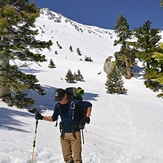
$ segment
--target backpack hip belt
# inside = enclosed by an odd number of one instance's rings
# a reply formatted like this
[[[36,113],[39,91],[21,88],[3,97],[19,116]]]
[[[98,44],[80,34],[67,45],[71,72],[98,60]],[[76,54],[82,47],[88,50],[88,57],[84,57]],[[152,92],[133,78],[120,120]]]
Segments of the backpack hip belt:
[[[75,132],[80,131],[80,129],[78,125],[68,126],[64,125],[61,121],[60,123],[60,128],[61,136],[62,140],[64,138],[64,134],[67,133],[72,133],[75,139],[76,139],[76,135]]]

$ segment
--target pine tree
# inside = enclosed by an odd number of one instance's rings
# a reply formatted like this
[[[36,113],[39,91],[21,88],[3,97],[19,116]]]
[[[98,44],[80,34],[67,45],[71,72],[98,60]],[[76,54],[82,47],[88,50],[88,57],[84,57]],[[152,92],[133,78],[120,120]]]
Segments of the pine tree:
[[[160,0],[160,6],[162,6],[163,8],[163,0]]]
[[[72,46],[69,47],[71,53],[72,52],[73,52]]]
[[[152,29],[151,27],[151,23],[152,22],[148,21],[144,23],[142,27],[139,28],[134,31],[135,32],[134,34],[137,39],[137,41],[133,44],[137,49],[137,51],[136,56],[137,56],[139,60],[143,62],[145,66],[145,74],[144,78],[146,79],[145,83],[146,87],[147,87],[155,91],[157,91],[160,87],[159,83],[151,79],[157,74],[160,68],[162,69],[158,63],[158,61],[153,57],[154,51],[156,55],[157,52],[163,52],[163,51],[158,44],[161,38],[161,37],[159,34],[159,30],[157,29]]]
[[[120,51],[116,52],[115,55],[116,60],[118,67],[122,73],[123,74],[125,74],[125,76],[128,80],[129,79],[132,77],[132,66],[135,65],[135,56],[134,49],[131,49],[130,45],[129,47],[129,41],[131,38],[132,33],[131,32],[129,29],[129,24],[127,22],[126,18],[121,15],[119,19],[118,19],[116,24],[114,28],[115,29],[116,29],[115,33],[117,33],[117,35],[118,39],[114,41],[114,46],[121,45]]]
[[[66,76],[65,80],[69,83],[74,83],[75,81],[74,75],[73,74],[71,70],[69,69],[66,75]]]
[[[92,62],[94,61],[90,58],[92,57],[85,56],[85,61]]]
[[[76,50],[79,56],[81,56],[82,55],[80,49],[78,47],[77,50]]]
[[[50,59],[50,62],[48,66],[50,68],[55,68],[55,65],[52,59]]]
[[[26,98],[28,90],[34,90],[41,95],[44,94],[40,84],[38,84],[38,81],[34,75],[25,74],[20,71],[18,65],[10,65],[10,60],[14,60],[17,59],[22,61],[41,62],[46,62],[45,55],[39,53],[38,51],[44,48],[48,48],[52,45],[51,41],[46,42],[44,41],[36,40],[35,37],[38,33],[38,30],[34,29],[35,25],[34,24],[36,19],[39,15],[39,9],[36,8],[34,3],[29,3],[28,0],[18,1],[20,0],[1,0],[0,3],[1,8],[0,9],[0,68],[1,66],[0,73],[0,98],[6,99],[12,101],[12,105],[17,105],[16,98],[21,94],[23,100],[26,101],[26,105],[22,100],[21,104],[26,106],[32,104],[35,100],[29,100]],[[33,52],[35,50],[38,52]]]
[[[84,81],[84,79],[83,75],[82,75],[80,70],[78,68],[77,75],[75,72],[74,77],[76,81]]]
[[[108,72],[107,76],[107,80],[105,86],[106,84],[107,93],[112,94],[116,93],[121,94],[123,94],[127,92],[127,91],[123,86],[124,83],[121,75],[120,72],[117,67],[115,61],[112,65],[112,67],[110,71]]]
[[[155,62],[152,57],[153,52],[158,52],[156,51],[160,50],[159,45],[160,44],[158,44],[161,38],[161,36],[159,34],[159,29],[152,29],[151,26],[152,23],[149,21],[148,21],[144,23],[142,27],[135,29],[135,33],[134,34],[137,40],[136,41],[134,45],[137,49],[138,50],[137,54],[136,54],[139,60],[144,62],[145,66],[148,68],[150,68],[153,63]]]
[[[154,52],[152,56],[152,58],[158,63],[154,64],[156,65],[152,67],[152,71],[149,71],[151,72],[147,74],[146,77],[150,78],[152,82],[153,81],[154,82],[156,86],[155,90],[157,91],[158,90],[162,90],[162,93],[160,93],[156,96],[159,97],[163,97],[163,51],[161,52]],[[161,43],[160,48],[163,49],[163,44],[162,45]]]
[[[59,44],[58,40],[56,43],[60,50],[61,48],[62,50],[62,46]]]

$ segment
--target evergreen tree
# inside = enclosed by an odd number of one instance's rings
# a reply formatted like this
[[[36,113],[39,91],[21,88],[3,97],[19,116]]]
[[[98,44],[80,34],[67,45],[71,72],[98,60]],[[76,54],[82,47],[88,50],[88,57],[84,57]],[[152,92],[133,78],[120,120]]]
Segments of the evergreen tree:
[[[94,61],[90,58],[92,57],[85,56],[85,61],[92,62]]]
[[[159,97],[163,97],[163,52],[154,52],[152,56],[152,57],[157,63],[156,65],[152,67],[152,71],[149,72],[151,73],[149,73],[145,76],[151,79],[151,81],[155,82],[156,86],[155,90],[157,91],[158,90],[162,90],[162,93],[160,93],[156,96]],[[160,48],[163,49],[163,44],[162,45],[161,43]]]
[[[119,19],[118,19],[116,24],[114,28],[115,29],[116,29],[115,33],[117,33],[117,35],[118,39],[114,41],[114,46],[121,45],[120,51],[115,53],[115,56],[118,67],[122,74],[125,74],[125,76],[128,80],[129,79],[132,77],[132,66],[135,65],[135,50],[130,47],[129,41],[131,38],[132,34],[130,30],[129,29],[129,24],[127,22],[126,18],[121,15]]]
[[[62,50],[62,46],[59,44],[58,40],[56,43],[60,50],[61,48]]]
[[[73,51],[72,46],[69,47],[69,48],[72,53]]]
[[[144,78],[146,79],[145,83],[147,87],[152,89],[155,91],[157,91],[158,90],[160,86],[159,85],[156,81],[152,80],[152,74],[157,73],[160,68],[162,69],[158,63],[158,61],[153,57],[154,51],[155,53],[159,52],[163,52],[158,43],[160,42],[161,37],[159,34],[159,30],[157,29],[151,29],[151,23],[150,21],[146,21],[143,26],[137,29],[135,29],[134,34],[137,39],[133,44],[137,49],[137,51],[136,56],[137,56],[139,60],[143,62],[145,66],[145,74]]]
[[[77,50],[76,50],[79,56],[81,56],[82,55],[80,49],[78,47]]]
[[[41,62],[46,61],[45,56],[37,51],[44,48],[48,48],[52,45],[51,41],[46,42],[44,41],[36,40],[35,37],[38,33],[38,30],[34,29],[35,25],[34,24],[36,19],[39,15],[39,9],[36,8],[34,3],[29,3],[28,0],[1,0],[0,3],[1,8],[0,9],[0,98],[6,99],[14,102],[10,105],[17,105],[16,100],[17,102],[17,97],[23,96],[22,99],[26,100],[26,104],[21,100],[22,105],[26,106],[32,104],[35,100],[29,100],[25,97],[28,95],[27,91],[31,89],[42,95],[43,94],[43,90],[39,84],[35,76],[27,74],[21,72],[16,64],[11,66],[9,61],[17,59],[22,61]],[[33,52],[35,48],[37,52]]]
[[[55,68],[55,65],[52,59],[50,59],[50,62],[48,67],[51,68]]]
[[[107,80],[105,86],[106,84],[107,93],[112,94],[116,93],[121,94],[126,93],[127,91],[123,86],[124,83],[121,75],[120,72],[117,67],[115,61],[112,65],[112,67],[108,73],[107,76]]]
[[[69,83],[74,83],[75,81],[74,75],[73,75],[71,70],[69,69],[66,75],[66,76],[65,80]]]
[[[163,0],[160,0],[160,6],[162,6],[163,8]]]
[[[77,75],[75,72],[74,77],[76,81],[84,81],[84,79],[83,75],[82,75],[80,70],[78,68]]]
[[[135,29],[134,34],[137,40],[136,41],[134,44],[135,48],[136,46],[137,50],[139,50],[136,55],[140,61],[144,62],[144,63],[147,68],[151,68],[152,64],[155,62],[153,58],[152,57],[153,52],[156,52],[160,50],[159,45],[160,44],[158,44],[161,38],[161,36],[159,34],[159,29],[151,29],[151,23],[152,22],[148,21],[144,23],[143,26],[137,29]]]

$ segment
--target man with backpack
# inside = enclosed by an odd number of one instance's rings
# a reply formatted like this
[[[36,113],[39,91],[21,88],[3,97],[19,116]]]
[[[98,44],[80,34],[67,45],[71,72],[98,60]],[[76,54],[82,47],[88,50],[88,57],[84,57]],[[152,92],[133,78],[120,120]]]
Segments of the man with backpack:
[[[82,149],[81,136],[80,129],[83,129],[85,124],[89,124],[90,122],[90,116],[92,108],[92,104],[89,102],[76,99],[69,94],[69,89],[65,90],[60,88],[55,91],[55,101],[59,101],[58,102],[55,106],[54,111],[52,116],[43,116],[38,112],[37,111],[34,118],[49,121],[57,121],[59,115],[61,119],[60,125],[61,137],[61,142],[63,157],[65,162],[68,163],[82,163],[82,156],[81,158]]]

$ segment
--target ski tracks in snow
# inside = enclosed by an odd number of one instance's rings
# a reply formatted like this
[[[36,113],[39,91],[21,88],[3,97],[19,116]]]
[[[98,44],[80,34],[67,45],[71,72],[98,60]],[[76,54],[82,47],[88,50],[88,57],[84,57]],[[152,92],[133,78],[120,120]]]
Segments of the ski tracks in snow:
[[[123,138],[125,137],[129,137],[126,139],[126,138],[122,140],[129,140],[129,139],[134,143],[138,143],[138,139],[135,137],[136,133],[138,133],[139,132],[135,125],[133,121],[133,117],[131,113],[130,112],[130,106],[120,100],[119,101],[116,97],[112,97],[110,102],[111,110],[112,111],[115,118],[118,119],[119,124],[117,124],[117,131],[114,133],[117,134]],[[129,131],[131,132],[128,132]]]
[[[117,163],[147,163],[145,162],[151,163],[155,162],[159,163],[163,162],[158,157],[160,153],[163,153],[161,146],[160,138],[163,133],[162,126],[157,112],[157,115],[155,110],[153,117],[149,116],[148,115],[148,111],[150,108],[150,104],[147,103],[148,105],[143,108],[136,108],[133,103],[132,105],[129,101],[126,101],[126,98],[121,96],[115,96],[110,99],[110,106],[111,108],[113,124],[115,122],[114,126],[112,129],[112,134],[111,136],[113,140],[116,139],[125,144],[122,149],[120,156],[119,154],[119,161],[115,162]],[[147,102],[143,101],[139,101],[139,99],[135,99],[135,103],[139,102],[141,107],[142,106]],[[151,149],[151,148],[157,150],[150,154],[149,154]],[[150,120],[155,123],[151,124]],[[114,117],[116,120],[114,121]],[[155,133],[152,131],[156,131]],[[126,150],[125,148],[126,145]],[[159,154],[156,153],[158,152]]]

